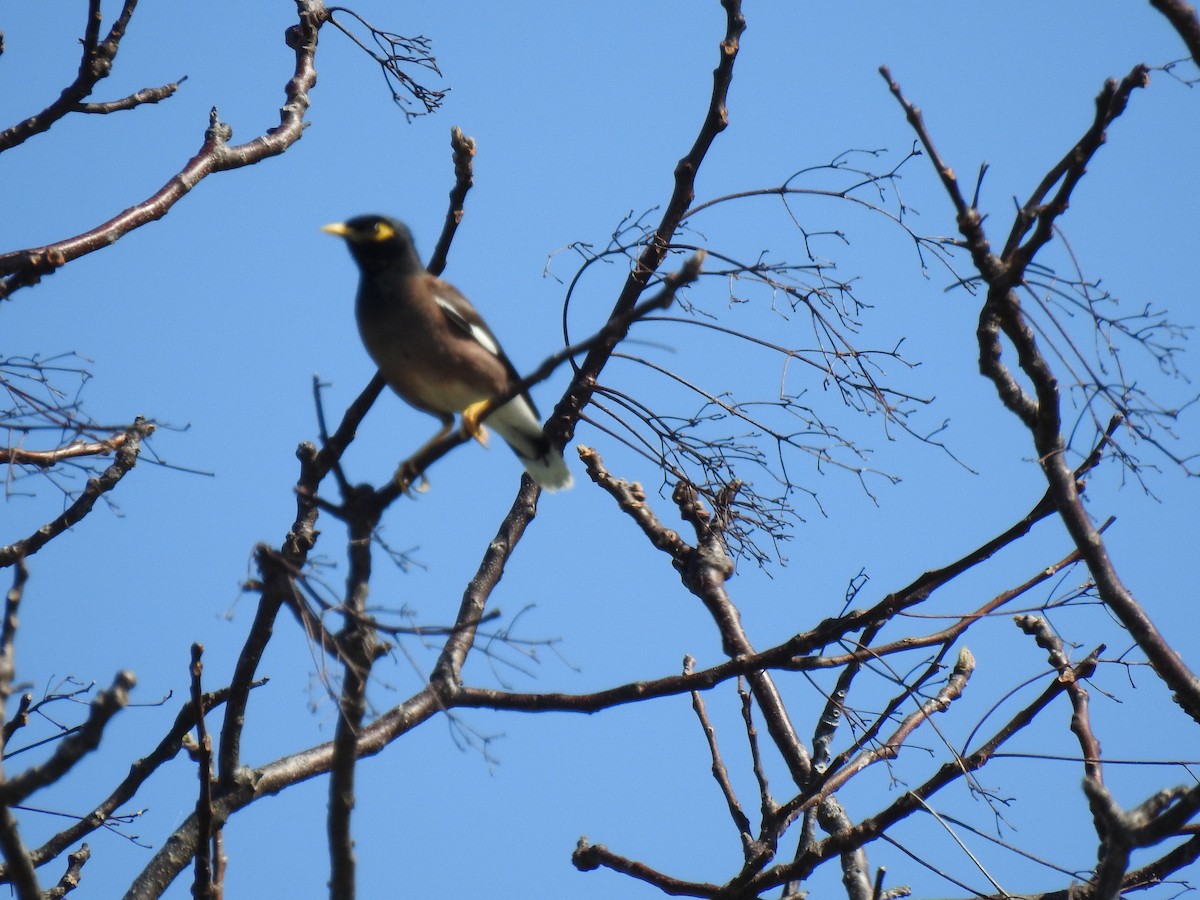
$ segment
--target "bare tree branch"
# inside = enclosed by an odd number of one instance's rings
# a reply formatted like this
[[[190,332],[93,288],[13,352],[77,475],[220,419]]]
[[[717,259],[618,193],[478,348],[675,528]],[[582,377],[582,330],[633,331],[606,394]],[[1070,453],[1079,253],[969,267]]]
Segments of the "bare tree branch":
[[[88,834],[104,826],[114,812],[132,799],[143,784],[155,771],[178,754],[190,729],[195,726],[195,707],[189,702],[183,705],[172,726],[152,752],[135,760],[126,777],[113,792],[70,827],[59,833],[31,853],[34,865],[39,867],[59,856],[66,848]],[[205,708],[212,709],[224,702],[229,692],[225,688],[205,695]],[[0,881],[9,878],[7,865],[0,865]]]
[[[958,213],[958,224],[989,292],[980,312],[977,334],[980,350],[980,372],[993,381],[1001,401],[1030,430],[1054,505],[1095,580],[1100,596],[1126,627],[1188,714],[1200,722],[1200,682],[1118,577],[1101,536],[1083,506],[1075,478],[1065,459],[1065,444],[1061,431],[1060,393],[1057,377],[1040,349],[1034,331],[1015,293],[1037,251],[1049,240],[1052,222],[1065,211],[1069,197],[1091,158],[1103,143],[1107,127],[1124,111],[1130,92],[1147,84],[1147,69],[1138,65],[1119,83],[1110,79],[1097,98],[1095,121],[1069,154],[1053,168],[1018,214],[1003,257],[991,254],[979,212],[963,200],[952,171],[939,157],[917,108],[907,101],[885,67],[881,71],[929,154]],[[1028,394],[1001,359],[1001,333],[1015,346],[1019,366],[1033,386],[1034,395]],[[1040,201],[1056,182],[1061,185],[1049,204]],[[1018,242],[1035,222],[1039,223],[1024,245]]]
[[[191,648],[191,701],[195,714],[195,723],[197,731],[197,748],[196,757],[199,788],[195,809],[199,833],[198,848],[195,857],[193,896],[201,900],[214,900],[218,894],[218,887],[214,877],[213,846],[216,836],[212,821],[212,794],[213,786],[212,745],[205,721],[205,696],[202,688],[203,656],[204,646],[194,642]]]
[[[10,807],[21,802],[34,792],[57,781],[81,760],[99,746],[104,729],[110,720],[128,704],[129,692],[137,682],[130,672],[119,672],[111,688],[100,692],[92,703],[87,721],[80,729],[60,743],[51,757],[42,764],[29,768],[0,785],[0,805]]]
[[[233,131],[220,121],[214,108],[199,152],[155,194],[85,233],[39,247],[0,254],[0,299],[10,296],[17,289],[36,283],[44,275],[74,259],[110,245],[129,232],[158,219],[208,175],[253,164],[282,153],[301,137],[305,124],[304,118],[309,105],[308,92],[317,80],[314,64],[318,31],[329,15],[321,0],[297,0],[300,21],[287,30],[287,43],[295,52],[295,72],[285,87],[285,100],[280,110],[280,125],[246,143],[235,145],[228,143]],[[122,28],[136,5],[136,0],[127,0],[117,24]],[[68,105],[76,104],[79,98],[72,93]]]
[[[90,858],[90,849],[87,843],[83,843],[79,850],[68,855],[68,867],[55,887],[45,892],[45,900],[58,900],[78,887],[80,881],[82,868]]]
[[[709,750],[712,761],[712,774],[723,796],[739,837],[746,846],[747,853],[751,853],[752,836],[750,823],[737,798],[729,776],[728,770],[722,758],[717,741],[716,731],[709,719],[705,705],[699,692],[693,691],[691,695],[693,709],[702,728]],[[690,656],[685,661],[684,672],[689,674],[695,662]]]
[[[34,135],[45,132],[54,124],[72,111],[77,111],[82,100],[89,95],[98,83],[109,75],[130,19],[137,5],[137,0],[126,0],[104,40],[99,41],[99,31],[102,19],[100,0],[89,0],[82,55],[76,79],[64,89],[56,101],[40,112],[0,132],[0,153],[18,145]]]
[[[338,637],[344,656],[341,693],[338,703],[338,717],[333,745],[333,759],[329,790],[328,832],[331,861],[330,896],[336,900],[353,900],[357,896],[354,845],[351,829],[351,814],[355,804],[355,779],[358,750],[357,744],[366,713],[366,689],[376,652],[376,636],[373,624],[366,615],[366,602],[371,572],[371,537],[377,526],[382,509],[375,501],[374,492],[367,488],[354,490],[345,500],[349,524],[349,568],[347,583],[345,625]]]
[[[120,111],[130,110],[142,105],[157,103],[172,96],[178,89],[180,84],[187,80],[185,75],[176,81],[157,87],[141,89],[123,98],[111,101],[86,103],[81,102],[74,105],[70,111],[86,114],[104,115]]]
[[[728,125],[726,102],[745,21],[739,0],[721,0],[726,13],[726,33],[720,45],[719,62],[713,74],[713,90],[703,124],[691,149],[678,163],[675,170],[675,186],[653,238],[645,246],[614,305],[610,318],[620,320],[631,310],[665,259],[674,235],[693,200],[696,174],[713,142]],[[591,398],[597,378],[624,334],[623,329],[590,350],[567,391],[557,405],[547,425],[547,434],[561,446],[573,435],[578,418]]]
[[[686,882],[660,873],[641,863],[613,854],[602,844],[590,844],[585,837],[580,839],[572,856],[572,862],[579,871],[590,871],[603,867],[632,877],[656,887],[664,893],[672,896],[719,897],[720,887],[712,883]]]
[[[1188,50],[1197,66],[1200,66],[1200,19],[1194,6],[1182,0],[1150,0],[1150,4],[1165,16],[1187,46]]]
[[[139,418],[124,434],[117,448],[114,462],[97,477],[90,479],[78,498],[62,513],[32,534],[14,543],[0,548],[0,567],[11,565],[18,560],[35,554],[51,540],[80,521],[91,511],[98,499],[113,489],[136,464],[142,440],[154,432],[156,426]]]
[[[449,205],[442,231],[427,269],[431,274],[440,275],[445,267],[450,246],[458,227],[463,219],[466,196],[473,185],[473,161],[476,150],[475,139],[465,135],[461,128],[454,126],[451,130],[451,140],[455,177],[455,183],[450,192]]]
[[[107,455],[114,452],[124,444],[127,438],[126,433],[119,433],[106,440],[89,442],[78,440],[64,446],[47,450],[29,450],[17,447],[0,448],[0,464],[22,465],[49,468],[65,460],[88,456]],[[153,431],[154,426],[148,425],[149,430]]]

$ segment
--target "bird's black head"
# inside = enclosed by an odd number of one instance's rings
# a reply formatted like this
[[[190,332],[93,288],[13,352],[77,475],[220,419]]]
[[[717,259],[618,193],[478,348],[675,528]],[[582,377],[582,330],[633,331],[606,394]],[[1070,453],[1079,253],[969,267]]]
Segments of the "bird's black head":
[[[324,226],[322,230],[344,238],[354,259],[365,273],[388,269],[397,270],[404,274],[412,274],[425,270],[416,252],[410,229],[398,220],[381,215],[371,214],[354,217],[344,222]]]

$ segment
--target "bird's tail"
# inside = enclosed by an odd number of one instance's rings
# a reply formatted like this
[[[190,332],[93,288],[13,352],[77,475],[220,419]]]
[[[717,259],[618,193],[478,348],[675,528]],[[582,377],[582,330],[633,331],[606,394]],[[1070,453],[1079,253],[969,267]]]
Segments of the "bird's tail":
[[[552,492],[569,488],[573,483],[572,475],[566,464],[562,451],[552,446],[543,433],[542,428],[528,402],[519,396],[487,417],[486,424],[494,429],[508,444],[521,460],[527,472],[544,490]]]

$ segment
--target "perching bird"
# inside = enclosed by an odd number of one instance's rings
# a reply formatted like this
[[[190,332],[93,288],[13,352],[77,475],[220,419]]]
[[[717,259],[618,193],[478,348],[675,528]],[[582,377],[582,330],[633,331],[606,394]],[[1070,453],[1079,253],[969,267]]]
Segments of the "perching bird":
[[[427,272],[417,255],[409,228],[396,220],[380,215],[365,215],[323,227],[324,231],[344,238],[362,274],[356,302],[356,316],[362,341],[389,386],[412,406],[438,417],[443,427],[438,437],[450,432],[456,412],[462,414],[464,431],[485,443],[486,433],[478,418],[486,401],[503,392],[521,378],[472,304],[453,286]],[[516,453],[532,478],[548,492],[570,487],[573,481],[560,449],[550,446],[529,395],[524,392],[489,414],[487,420]]]

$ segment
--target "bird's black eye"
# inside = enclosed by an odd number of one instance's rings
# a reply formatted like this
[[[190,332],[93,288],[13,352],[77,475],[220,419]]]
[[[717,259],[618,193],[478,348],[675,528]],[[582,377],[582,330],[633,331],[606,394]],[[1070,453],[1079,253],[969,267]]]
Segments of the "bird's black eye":
[[[395,230],[391,225],[384,221],[379,221],[375,223],[371,236],[371,239],[375,241],[385,241],[391,238],[396,234]]]

